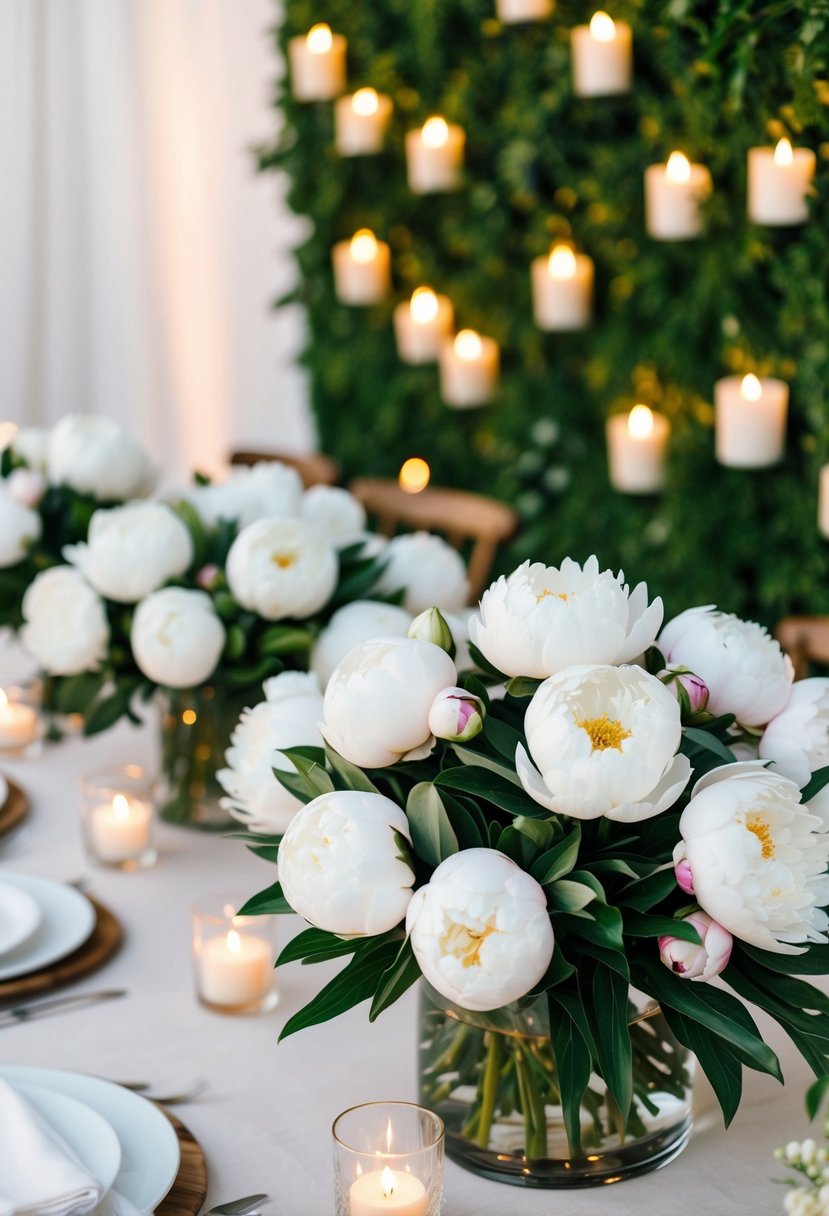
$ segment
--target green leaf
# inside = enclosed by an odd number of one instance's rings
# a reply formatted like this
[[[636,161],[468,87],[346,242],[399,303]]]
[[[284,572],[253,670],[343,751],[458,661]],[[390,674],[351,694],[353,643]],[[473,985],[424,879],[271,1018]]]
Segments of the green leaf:
[[[276,968],[296,961],[311,962],[323,961],[355,952],[363,939],[358,937],[343,939],[330,932],[311,927],[297,935],[284,947],[276,961]]]
[[[692,727],[684,727],[683,732],[684,738],[698,747],[711,752],[719,758],[724,763],[734,763],[736,759],[734,755],[727,746],[720,741],[716,736],[707,731]]]
[[[666,1022],[680,1043],[694,1053],[713,1088],[723,1113],[725,1127],[729,1126],[739,1106],[742,1093],[742,1066],[740,1061],[719,1038],[697,1022],[667,1006],[663,1011]]]
[[[506,685],[507,692],[511,696],[518,699],[531,698],[540,687],[541,681],[528,677],[519,676],[509,680]]]
[[[514,765],[516,750],[519,745],[526,745],[522,733],[491,714],[487,717],[484,735],[486,740],[510,765]]]
[[[379,1014],[401,997],[421,976],[421,972],[412,950],[410,939],[407,937],[401,946],[397,956],[392,964],[382,976],[369,1012],[369,1021],[374,1022]]]
[[[486,847],[488,840],[486,821],[476,804],[470,800],[457,799],[444,791],[440,796],[461,850],[478,847]]]
[[[584,909],[596,899],[596,895],[590,886],[567,879],[562,879],[547,885],[548,906],[552,912],[572,913]]]
[[[523,789],[515,770],[486,754],[458,744],[451,744],[451,750],[463,764],[473,768],[480,768],[494,773],[518,788]]]
[[[323,749],[301,748],[277,749],[293,764],[297,775],[275,768],[273,770],[274,775],[281,784],[306,804],[322,794],[334,791],[334,784],[324,766],[324,753]]]
[[[435,780],[435,784],[475,795],[514,815],[522,815],[534,818],[549,818],[549,812],[539,806],[522,790],[516,789],[514,785],[500,777],[495,773],[486,773],[476,768],[456,767],[442,771]]]
[[[801,802],[805,804],[818,794],[829,782],[829,765],[815,771],[801,791]]]
[[[133,689],[133,685],[118,688],[116,692],[96,702],[88,712],[84,724],[84,735],[89,736],[99,733],[110,728],[127,712]]]
[[[504,683],[508,678],[505,674],[501,672],[491,664],[477,647],[469,641],[468,646],[470,654],[478,669],[493,677],[497,683]]]
[[[310,649],[313,639],[312,634],[306,629],[296,626],[272,625],[265,630],[258,641],[258,650],[263,655],[276,655],[302,653]]]
[[[331,747],[326,744],[324,753],[329,765],[341,779],[346,789],[368,792],[379,793],[377,788],[360,768],[345,759]]]
[[[517,816],[513,822],[514,829],[527,837],[537,848],[546,849],[555,834],[556,829],[553,823],[548,820],[531,819],[524,816]]]
[[[626,907],[645,912],[649,910],[678,889],[673,866],[655,871],[648,876],[626,886],[616,895],[616,902]]]
[[[563,840],[543,854],[532,866],[531,873],[542,886],[546,886],[567,874],[573,869],[576,863],[581,840],[581,826],[577,823]]]
[[[98,672],[83,672],[78,674],[60,679],[57,683],[56,699],[55,703],[58,712],[68,714],[77,713],[85,715],[101,690],[105,681],[104,675]]]
[[[293,909],[284,896],[280,883],[276,882],[269,887],[251,897],[238,911],[237,915],[246,916],[283,914],[293,913]]]
[[[666,936],[671,936],[697,944],[701,944],[701,938],[696,928],[689,922],[685,920],[678,920],[668,916],[657,916],[642,914],[632,911],[627,911],[623,914],[624,924],[624,933],[629,936],[647,938]]]
[[[305,1006],[287,1021],[279,1037],[279,1041],[300,1030],[331,1019],[373,996],[383,974],[393,962],[398,952],[397,942],[385,938],[369,939],[366,945],[361,945],[345,968],[332,980]]]
[[[597,899],[590,906],[590,920],[568,920],[567,924],[569,933],[610,950],[624,952],[624,946],[622,930],[622,917],[618,908],[603,904]]]
[[[805,1103],[807,1112],[810,1120],[814,1120],[829,1091],[829,1076],[818,1077],[809,1088],[806,1094]]]
[[[628,983],[618,972],[602,965],[593,968],[592,991],[592,1005],[586,1006],[589,1015],[592,1009],[591,1026],[601,1073],[622,1115],[622,1119],[626,1122],[632,1099],[632,1082],[633,1064],[631,1039],[628,1021]]]
[[[577,1156],[581,1154],[581,1104],[589,1082],[592,1069],[591,1053],[579,1028],[569,1010],[557,997],[558,989],[554,988],[548,991],[550,1038],[560,1090],[562,1109],[570,1155]]]
[[[407,799],[406,812],[410,827],[413,847],[416,854],[430,865],[435,867],[446,858],[459,851],[458,841],[438,791],[432,782],[421,782],[413,787]]]

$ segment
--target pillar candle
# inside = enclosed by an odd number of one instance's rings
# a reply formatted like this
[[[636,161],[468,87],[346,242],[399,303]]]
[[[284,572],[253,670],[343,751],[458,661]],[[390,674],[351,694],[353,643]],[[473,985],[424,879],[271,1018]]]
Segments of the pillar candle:
[[[34,707],[21,702],[10,701],[4,690],[0,689],[0,749],[15,749],[27,747],[37,739],[39,730],[37,713]]]
[[[736,468],[762,468],[778,463],[784,456],[789,389],[787,384],[779,379],[767,378],[758,379],[754,374],[743,376],[731,376],[720,379],[715,386],[715,413],[716,459],[723,465]]]
[[[822,536],[829,539],[829,463],[820,468],[819,482],[818,527]]]
[[[361,229],[348,241],[337,242],[332,251],[332,258],[336,295],[342,303],[354,306],[368,306],[379,302],[387,296],[391,289],[391,257],[389,244],[379,241],[370,229]]]
[[[88,827],[89,843],[94,854],[100,861],[115,862],[130,861],[140,857],[149,849],[151,841],[152,809],[148,803],[117,793],[111,801],[91,807],[89,811]]]
[[[630,91],[632,74],[632,29],[626,22],[616,22],[606,13],[599,11],[594,14],[589,25],[576,26],[572,31],[571,42],[574,93],[582,97],[607,96]]]
[[[496,0],[496,10],[498,19],[505,24],[519,23],[546,20],[552,13],[554,6],[553,0]]]
[[[639,404],[633,407],[629,414],[617,414],[610,417],[606,425],[610,481],[615,489],[627,494],[649,494],[659,492],[664,486],[666,449],[670,431],[670,422],[664,415],[651,411],[647,406]]]
[[[748,151],[748,216],[755,223],[773,226],[797,225],[808,219],[808,200],[815,171],[815,152],[805,148],[793,149],[788,139],[782,138],[774,148],[756,147]]]
[[[337,150],[343,156],[355,156],[375,154],[381,151],[392,111],[392,99],[387,95],[378,93],[372,88],[361,88],[351,95],[339,98],[335,105],[335,137]]]
[[[202,998],[210,1004],[231,1007],[253,1005],[267,995],[271,986],[273,961],[271,947],[260,938],[231,929],[226,935],[210,938],[203,943],[199,960],[199,988]]]
[[[646,228],[651,237],[664,241],[689,239],[699,236],[702,230],[700,203],[710,195],[712,186],[709,170],[701,164],[693,164],[680,152],[673,152],[666,164],[650,165],[645,172]]]
[[[533,305],[535,321],[540,329],[551,332],[575,331],[586,328],[591,321],[594,273],[594,263],[588,256],[574,252],[568,245],[556,245],[549,254],[533,260],[531,270]]]
[[[402,361],[411,364],[422,364],[436,361],[443,341],[451,332],[453,321],[453,306],[446,296],[437,294],[429,287],[420,287],[415,290],[410,300],[401,303],[394,309],[393,320],[398,352]]]
[[[411,1173],[399,1169],[394,1172],[386,1165],[382,1170],[374,1170],[360,1175],[351,1186],[349,1197],[349,1216],[381,1216],[385,1213],[392,1213],[396,1216],[428,1216],[429,1200],[423,1183]]]
[[[488,403],[496,392],[499,376],[499,348],[494,338],[482,336],[471,329],[460,330],[453,341],[445,341],[440,348],[439,363],[441,396],[447,404],[456,408],[471,408]]]
[[[295,98],[300,101],[318,101],[334,99],[344,91],[346,78],[346,59],[347,41],[344,36],[332,33],[328,24],[321,23],[313,26],[306,35],[292,38],[289,43],[289,57],[292,91]]]
[[[461,185],[465,138],[465,133],[461,127],[455,124],[449,124],[440,115],[428,118],[422,128],[408,131],[405,138],[405,147],[408,184],[413,193],[422,194],[455,190]]]

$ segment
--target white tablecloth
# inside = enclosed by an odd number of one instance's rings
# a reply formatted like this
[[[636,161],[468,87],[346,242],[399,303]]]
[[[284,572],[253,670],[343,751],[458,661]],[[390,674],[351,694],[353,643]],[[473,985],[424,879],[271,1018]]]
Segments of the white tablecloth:
[[[190,906],[199,896],[226,891],[252,893],[274,880],[274,870],[238,843],[184,829],[161,828],[158,867],[133,875],[91,868],[81,849],[77,807],[77,779],[108,763],[152,761],[152,731],[123,725],[91,741],[73,739],[50,747],[36,760],[0,763],[30,796],[33,812],[23,827],[0,841],[1,866],[62,881],[90,875],[92,892],[117,914],[125,930],[125,944],[116,958],[74,990],[124,986],[130,995],[111,1003],[0,1031],[0,1062],[77,1069],[116,1079],[149,1080],[158,1086],[177,1087],[202,1074],[211,1082],[207,1096],[177,1110],[204,1147],[210,1170],[210,1203],[220,1203],[256,1191],[267,1191],[275,1200],[266,1211],[274,1216],[320,1216],[333,1210],[330,1127],[334,1116],[350,1105],[375,1099],[416,1099],[414,1001],[412,992],[370,1027],[364,1005],[333,1022],[302,1032],[277,1046],[278,1031],[333,968],[290,966],[280,973],[280,1007],[268,1016],[235,1018],[208,1012],[194,998],[190,959]],[[747,1072],[744,1105],[727,1134],[705,1080],[698,1085],[695,1135],[684,1153],[663,1171],[610,1188],[562,1192],[531,1191],[484,1181],[447,1162],[444,1215],[577,1216],[735,1216],[771,1216],[782,1211],[783,1188],[769,1181],[782,1172],[770,1154],[779,1142],[807,1135],[802,1103],[809,1071],[779,1031],[761,1017],[773,1045],[783,1055],[787,1086]],[[294,918],[283,918],[283,938],[295,929]]]

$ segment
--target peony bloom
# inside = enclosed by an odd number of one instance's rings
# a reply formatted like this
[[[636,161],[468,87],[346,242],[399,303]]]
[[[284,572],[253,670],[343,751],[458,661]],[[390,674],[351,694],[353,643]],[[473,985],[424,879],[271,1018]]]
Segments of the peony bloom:
[[[154,592],[138,604],[133,619],[131,637],[133,654],[138,667],[148,679],[162,686],[174,688],[189,688],[204,683],[215,669],[221,656],[225,640],[224,626],[215,612],[210,598],[205,592],[169,587]]]
[[[18,428],[11,446],[15,454],[26,462],[29,469],[42,472],[46,470],[48,455],[49,431],[45,428]]]
[[[123,506],[96,511],[90,521],[87,542],[63,548],[63,556],[84,574],[89,583],[104,597],[122,603],[134,603],[156,590],[169,580],[183,575],[193,559],[193,545],[189,531],[180,518],[166,505],[156,502],[132,502]]]
[[[278,856],[278,877],[285,896],[293,909],[315,927],[345,936],[381,934],[395,927],[405,916],[416,877],[407,859],[406,842],[410,842],[408,822],[401,808],[381,794],[358,791],[336,791],[319,796],[302,808],[294,817],[280,845]]]
[[[293,766],[280,750],[297,746],[323,746],[318,724],[322,716],[323,698],[315,676],[307,673],[284,672],[264,683],[265,701],[244,710],[231,736],[231,745],[225,753],[227,766],[215,775],[228,795],[221,804],[253,832],[281,834],[285,832],[301,802],[276,779],[273,770],[293,772]]]
[[[662,963],[680,977],[707,982],[719,975],[728,965],[733,945],[732,935],[704,912],[695,912],[684,918],[682,923],[690,923],[699,933],[702,944],[696,944],[673,936],[663,936],[658,939],[658,946]]]
[[[7,491],[11,498],[22,506],[33,508],[40,503],[46,488],[46,483],[42,474],[34,469],[18,467],[10,472],[5,483]]]
[[[482,1011],[498,1008],[526,995],[543,977],[553,956],[554,938],[543,889],[535,879],[502,853],[486,848],[471,848],[446,858],[435,870],[428,884],[415,892],[407,912],[406,927],[417,962],[426,980],[447,999],[466,1009]]]
[[[684,789],[692,771],[689,760],[677,752],[681,738],[680,707],[675,697],[659,680],[638,667],[582,666],[567,669],[543,682],[531,700],[524,722],[529,754],[519,745],[516,755],[516,770],[528,794],[551,811],[585,819],[602,816],[628,823],[649,818],[672,806]]]
[[[663,619],[662,601],[658,598],[648,605],[646,584],[640,582],[631,593],[621,572],[601,571],[594,555],[582,566],[566,557],[559,567],[546,567],[541,563],[525,562],[507,577],[502,576],[482,595],[479,619],[473,618],[469,628],[470,639],[494,667],[510,676],[545,678],[574,665],[632,663],[652,645]]]
[[[109,626],[103,602],[78,571],[69,566],[57,566],[38,574],[26,590],[21,604],[25,623],[20,634],[23,645],[49,675],[71,675],[98,668],[106,654],[109,641]]]
[[[763,627],[707,606],[689,609],[673,619],[665,627],[657,643],[669,662],[686,666],[705,682],[709,691],[708,710],[715,715],[733,713],[743,726],[762,726],[778,714],[786,704],[794,676],[791,661]]]
[[[482,700],[460,687],[451,687],[443,690],[436,696],[428,715],[428,724],[432,734],[439,738],[455,742],[465,742],[477,736],[483,729],[486,710]]]
[[[302,518],[318,527],[336,548],[341,549],[362,539],[366,526],[366,513],[361,503],[349,492],[342,488],[323,485],[316,485],[307,490],[302,497],[300,512]]]
[[[301,477],[295,469],[279,462],[262,461],[250,467],[234,467],[227,481],[189,487],[181,496],[192,505],[205,525],[212,528],[222,519],[235,521],[241,530],[263,517],[296,518],[299,514],[303,491]]]
[[[105,501],[120,500],[143,496],[150,492],[155,481],[155,472],[143,450],[110,419],[97,416],[71,414],[62,418],[49,433],[47,453],[47,476],[50,484],[66,485],[79,493],[91,495]]]
[[[797,946],[812,941],[825,941],[829,919],[823,909],[829,902],[829,877],[826,872],[829,849],[829,832],[821,819],[800,803],[800,792],[796,784],[752,761],[718,767],[697,782],[679,824],[682,840],[674,852],[675,863],[686,860],[692,874],[695,897],[705,912],[736,937],[762,949],[780,953],[798,953]]]
[[[39,514],[13,497],[5,483],[0,480],[0,568],[12,566],[23,560],[32,544],[39,540],[42,532],[42,522]]]
[[[303,520],[269,517],[260,519],[244,528],[234,540],[227,557],[226,576],[230,590],[242,607],[273,622],[287,618],[306,619],[325,605],[335,590],[339,570],[336,552],[319,529]]]
[[[318,637],[313,647],[310,665],[323,690],[337,666],[356,645],[377,637],[405,636],[411,620],[410,616],[403,608],[375,601],[361,600],[352,602],[338,609]]]
[[[759,757],[774,762],[774,770],[794,781],[801,788],[807,784],[812,773],[829,764],[829,678],[812,678],[796,682],[784,707],[769,723],[759,743]]]
[[[331,676],[325,691],[323,735],[335,750],[354,764],[370,768],[386,767],[403,759],[422,759],[433,751],[434,739],[428,721],[430,710],[436,694],[457,681],[456,668],[447,653],[430,643],[406,638],[386,637],[365,642],[352,649]]]
[[[411,614],[418,614],[433,606],[449,611],[461,609],[465,605],[469,591],[465,565],[458,552],[440,537],[424,532],[394,536],[385,548],[383,557],[386,564],[377,587],[383,592],[392,592],[405,589],[403,605]]]

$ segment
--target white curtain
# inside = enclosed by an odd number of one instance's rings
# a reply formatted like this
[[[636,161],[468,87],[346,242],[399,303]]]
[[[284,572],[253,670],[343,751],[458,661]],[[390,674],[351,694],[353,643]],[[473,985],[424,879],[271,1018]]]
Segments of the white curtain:
[[[48,424],[69,410],[113,415],[146,444],[171,478],[193,467],[215,472],[232,446],[256,445],[303,451],[314,446],[303,375],[291,365],[303,335],[299,310],[270,311],[270,302],[293,282],[289,251],[298,227],[281,202],[282,188],[273,175],[255,175],[250,145],[273,137],[277,117],[267,102],[278,67],[270,31],[279,14],[272,0],[0,0],[0,336],[0,417],[29,425]]]

